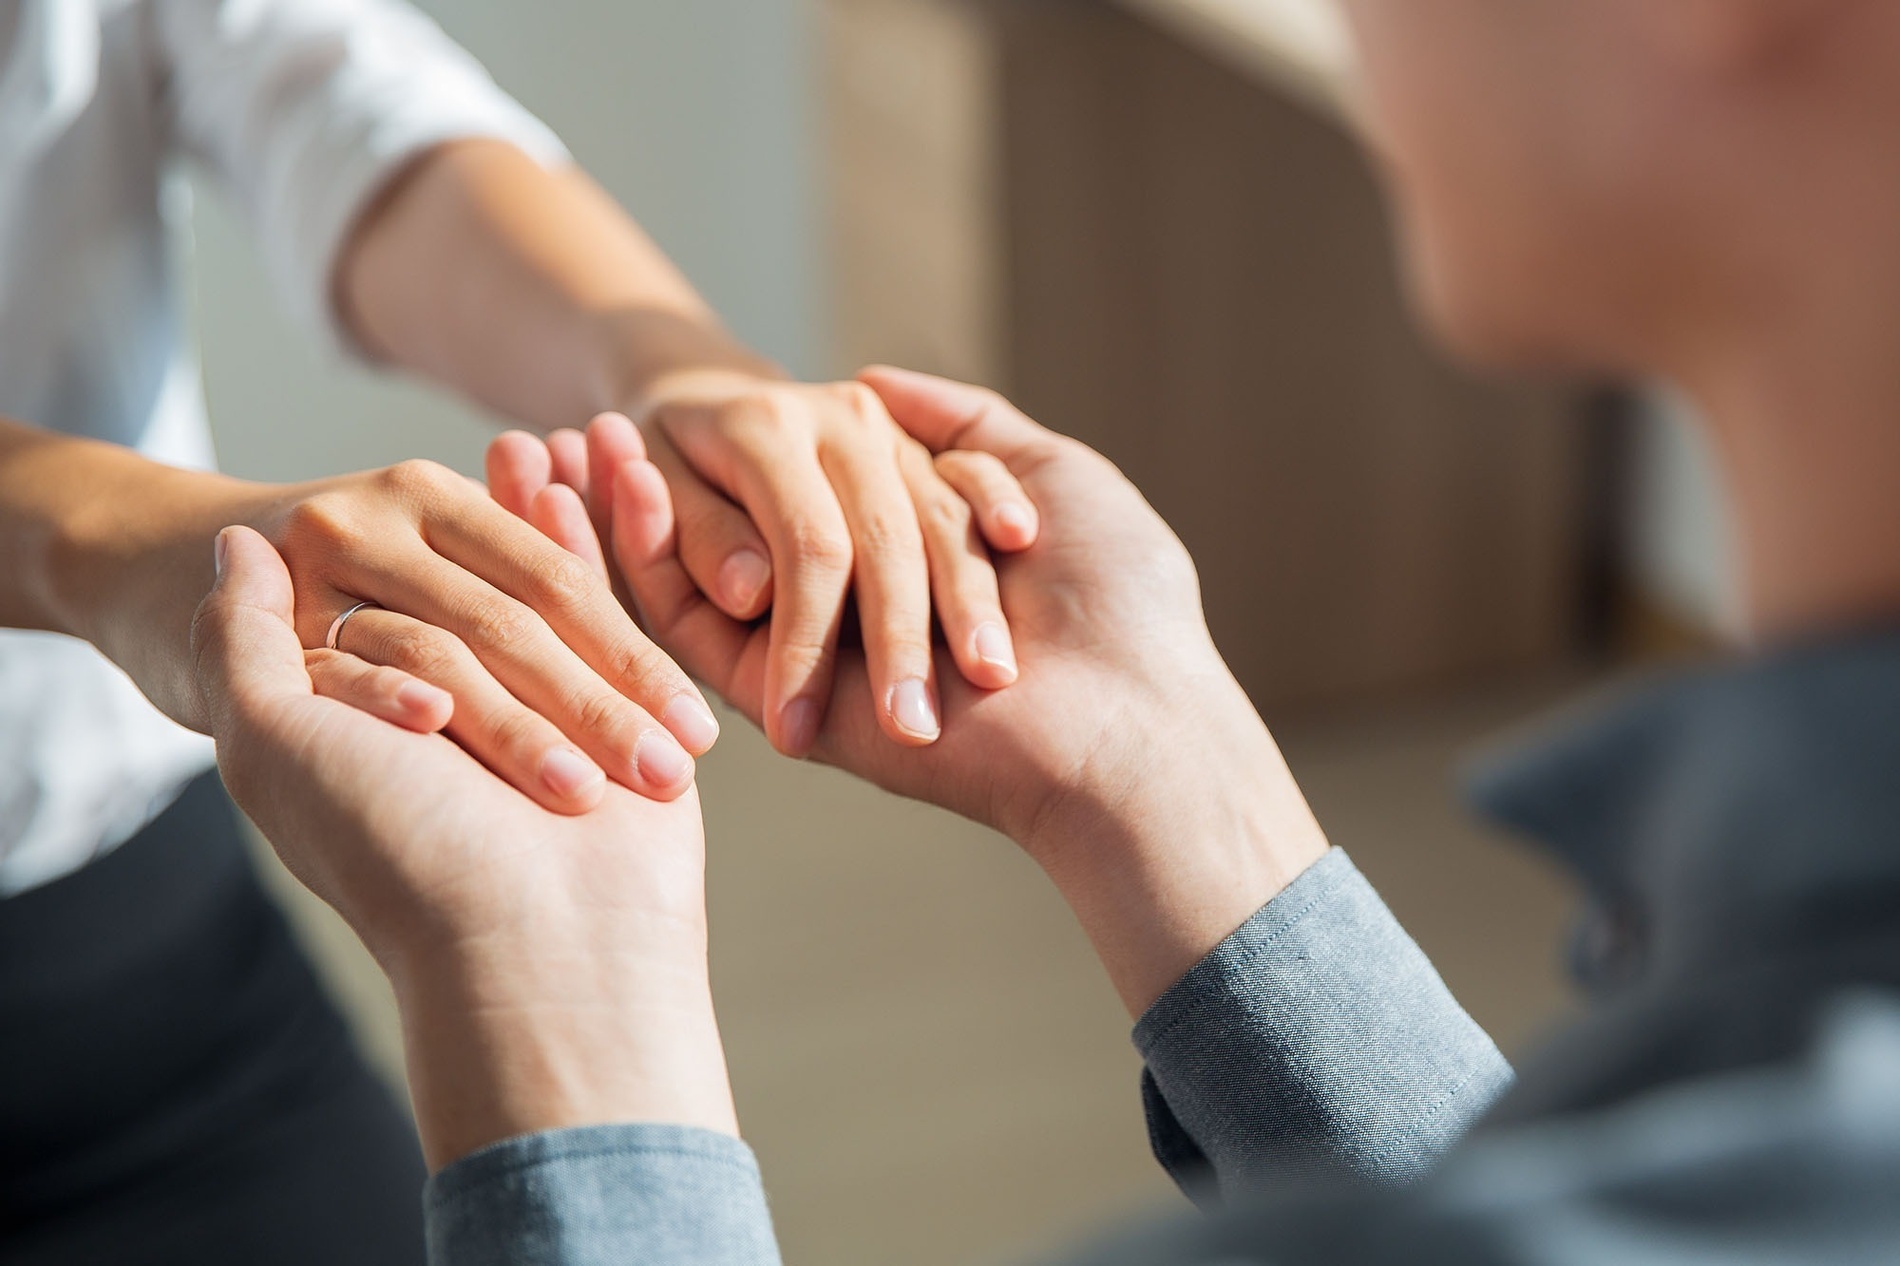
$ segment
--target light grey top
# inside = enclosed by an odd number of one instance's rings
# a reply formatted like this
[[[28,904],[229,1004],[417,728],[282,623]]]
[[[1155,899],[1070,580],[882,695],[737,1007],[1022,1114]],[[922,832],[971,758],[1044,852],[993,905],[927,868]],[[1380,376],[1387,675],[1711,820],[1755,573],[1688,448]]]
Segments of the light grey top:
[[[1344,855],[1330,853],[1178,982],[1135,1028],[1156,1155],[1196,1199],[1219,1210],[1106,1242],[1072,1259],[1073,1266],[1215,1266],[1378,1263],[1437,1266],[1501,1263],[1894,1263],[1900,1256],[1900,776],[1900,637],[1885,634],[1809,647],[1655,688],[1489,770],[1477,785],[1489,810],[1564,856],[1592,893],[1573,958],[1596,1005],[1588,1017],[1528,1064],[1519,1083]],[[469,1266],[508,1262],[757,1265],[779,1260],[754,1160],[736,1139],[630,1124],[511,1140],[449,1166],[427,1192],[431,1261]]]

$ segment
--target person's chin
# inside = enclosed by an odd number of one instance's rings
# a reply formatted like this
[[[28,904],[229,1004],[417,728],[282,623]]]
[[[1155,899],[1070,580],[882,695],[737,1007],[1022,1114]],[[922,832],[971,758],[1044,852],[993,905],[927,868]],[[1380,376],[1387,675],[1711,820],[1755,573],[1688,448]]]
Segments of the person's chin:
[[[1428,275],[1414,277],[1411,295],[1414,309],[1432,339],[1446,354],[1466,368],[1489,375],[1547,378],[1565,378],[1594,375],[1608,368],[1561,327],[1561,314],[1552,303],[1535,303],[1527,296],[1506,296]]]

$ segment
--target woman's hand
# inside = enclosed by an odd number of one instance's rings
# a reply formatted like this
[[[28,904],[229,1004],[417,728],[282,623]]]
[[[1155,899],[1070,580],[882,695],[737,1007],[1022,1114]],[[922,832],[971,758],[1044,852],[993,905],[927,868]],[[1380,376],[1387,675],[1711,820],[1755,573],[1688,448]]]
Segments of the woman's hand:
[[[205,727],[203,702],[193,688],[187,649],[189,612],[207,585],[211,537],[224,523],[249,523],[278,548],[294,580],[296,630],[318,687],[414,729],[439,729],[548,809],[581,813],[597,804],[609,779],[655,798],[677,798],[692,784],[694,761],[717,738],[717,723],[689,678],[634,625],[599,574],[493,503],[480,485],[434,463],[418,462],[280,489],[148,466],[150,494],[93,497],[68,539],[66,571],[85,592],[68,605],[87,613],[78,630],[129,671],[155,702],[184,724]],[[388,666],[453,698],[445,718],[440,694],[355,670],[358,665]],[[338,618],[356,608],[335,634],[335,654],[323,654]]]
[[[196,676],[226,784],[297,877],[340,912],[389,974],[401,1007],[418,1122],[430,1162],[436,1168],[491,1141],[548,1128],[637,1120],[681,1123],[737,1133],[707,978],[702,820],[692,791],[664,804],[609,785],[596,809],[579,817],[551,813],[511,788],[441,736],[409,733],[314,693],[295,621],[290,573],[264,538],[235,526],[218,536],[218,581],[192,621]]]
[[[1084,446],[1036,425],[991,391],[882,368],[863,375],[900,425],[968,488],[989,490],[971,500],[978,518],[1012,502],[1037,507],[1042,527],[1034,548],[998,558],[1000,594],[1021,659],[1021,679],[1006,691],[985,691],[945,673],[943,738],[927,748],[905,749],[885,742],[868,718],[874,680],[855,651],[842,655],[829,713],[813,754],[900,794],[937,803],[999,829],[1018,841],[1052,875],[1089,932],[1130,1008],[1137,1012],[1324,851],[1326,843],[1262,723],[1220,658],[1205,627],[1193,565],[1178,539],[1113,465]],[[764,705],[768,650],[760,630],[732,619],[703,596],[678,555],[668,482],[653,463],[634,459],[592,476],[613,480],[610,552],[651,633],[692,671],[756,721]],[[581,551],[571,518],[558,539]]]
[[[807,385],[724,368],[674,372],[643,390],[635,426],[614,413],[596,420],[587,433],[556,431],[546,444],[523,432],[504,436],[491,447],[487,474],[498,502],[527,518],[534,494],[551,479],[584,491],[597,533],[605,539],[612,522],[613,479],[589,479],[589,467],[611,471],[633,458],[648,458],[666,481],[678,521],[678,558],[684,574],[718,611],[734,621],[749,622],[771,612],[756,719],[780,751],[803,756],[817,738],[831,691],[848,598],[855,595],[870,696],[863,706],[889,740],[910,746],[933,743],[941,732],[941,683],[932,649],[932,608],[958,675],[981,689],[998,689],[1016,680],[1016,658],[988,550],[1020,551],[1035,541],[1034,509],[1016,490],[992,486],[993,468],[937,462],[893,422],[879,397],[862,383]],[[971,504],[983,508],[972,531]]]

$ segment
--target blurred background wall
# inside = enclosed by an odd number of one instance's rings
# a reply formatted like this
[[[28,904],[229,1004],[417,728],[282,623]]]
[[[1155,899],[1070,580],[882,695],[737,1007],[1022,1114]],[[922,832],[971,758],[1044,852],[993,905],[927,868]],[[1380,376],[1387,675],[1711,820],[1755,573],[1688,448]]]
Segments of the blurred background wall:
[[[1470,1008],[1511,1052],[1529,1047],[1568,1005],[1556,964],[1570,896],[1545,862],[1475,825],[1457,804],[1453,773],[1473,745],[1576,689],[1615,675],[1645,645],[1700,646],[1729,605],[1720,508],[1676,410],[1623,392],[1504,388],[1453,372],[1409,330],[1373,182],[1343,128],[1331,79],[1293,55],[1331,37],[1307,0],[564,0],[422,0],[670,250],[740,334],[804,375],[837,374],[877,357],[996,383],[1120,459],[1196,549],[1217,634],[1287,751],[1332,838],[1355,854]],[[1124,1017],[1065,912],[1030,865],[986,831],[775,756],[734,717],[701,770],[710,833],[716,982],[746,1134],[760,1151],[791,1262],[919,1264],[1006,1260],[1175,1195],[1146,1153]],[[211,188],[196,198],[196,312],[209,401],[226,468],[259,479],[295,479],[427,455],[474,473],[492,424],[428,389],[328,358],[280,317],[243,227]],[[339,923],[275,877],[374,1057],[399,1082],[401,1057],[384,987]]]

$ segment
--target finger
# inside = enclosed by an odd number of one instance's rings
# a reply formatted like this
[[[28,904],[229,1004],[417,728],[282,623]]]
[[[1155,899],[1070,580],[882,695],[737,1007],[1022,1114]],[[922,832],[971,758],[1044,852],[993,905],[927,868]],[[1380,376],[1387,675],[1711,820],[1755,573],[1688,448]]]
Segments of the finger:
[[[679,561],[692,581],[731,618],[750,621],[764,614],[773,601],[773,572],[769,548],[747,513],[703,479],[664,437],[656,437],[651,456],[671,491]]]
[[[398,726],[420,733],[434,733],[445,728],[452,714],[454,699],[448,692],[396,668],[372,664],[353,655],[327,650],[306,651],[306,667],[316,694],[347,704]]]
[[[524,576],[501,576],[507,569],[491,553],[482,569],[441,557],[406,568],[414,587],[405,607],[421,619],[458,635],[488,672],[519,700],[554,724],[616,780],[655,799],[673,800],[693,781],[694,763],[686,744],[705,751],[717,737],[717,721],[685,674],[647,639],[584,564],[537,536],[537,544],[554,550],[561,563]],[[487,571],[529,596],[526,602],[470,573]]]
[[[816,738],[829,697],[838,636],[853,571],[852,535],[829,478],[811,448],[787,435],[761,441],[763,451],[739,473],[742,503],[765,537],[772,556],[774,590],[765,691],[766,731],[774,746],[788,755],[803,756]]]
[[[1033,421],[993,390],[885,365],[863,370],[858,379],[876,392],[897,424],[936,453],[953,448],[972,448],[996,455],[1013,468],[1051,446],[1058,437]]]
[[[339,657],[393,670],[449,693],[454,703],[444,726],[448,735],[496,774],[545,807],[558,812],[583,813],[595,807],[605,794],[606,774],[551,721],[525,705],[500,684],[462,640],[441,628],[390,610],[365,609],[352,616],[339,635]]]
[[[1033,546],[1039,531],[1039,515],[1019,480],[999,458],[982,450],[948,449],[938,455],[935,464],[938,475],[972,507],[977,525],[987,545],[1002,552],[1019,552]]]
[[[668,482],[650,460],[625,463],[616,477],[612,542],[616,564],[649,627],[669,646],[677,647],[684,666],[734,704],[756,724],[763,725],[764,678],[768,637],[722,613],[704,594],[682,566],[676,552],[676,529]]]
[[[588,484],[587,446],[585,436],[579,431],[572,428],[560,428],[549,433],[546,442],[551,458],[553,479],[584,493]]]
[[[854,582],[868,670],[879,703],[879,720],[888,736],[911,746],[932,743],[941,733],[935,684],[932,678],[930,578],[917,512],[897,462],[895,440],[900,437],[872,397],[867,408],[821,449],[820,456],[851,532]]]
[[[643,459],[646,455],[646,445],[636,426],[624,413],[608,411],[597,415],[590,421],[585,434],[589,480],[584,490],[587,511],[601,540],[606,540],[612,524],[611,503],[615,472],[627,461]]]
[[[507,688],[559,724],[621,781],[652,794],[676,794],[691,778],[690,754],[703,754],[717,738],[718,723],[689,678],[641,632],[592,567],[519,520],[478,498],[428,512],[423,528],[436,553],[399,551],[357,565],[376,590],[357,590],[377,601],[459,634]],[[614,763],[622,745],[628,756],[637,751],[644,772],[629,782],[629,770]],[[645,721],[656,715],[677,742],[661,743],[645,733]]]
[[[976,513],[971,502],[937,475],[939,466],[921,446],[911,441],[902,453],[905,479],[923,531],[933,599],[946,644],[964,678],[981,689],[998,689],[1012,684],[1019,674],[1008,622],[1003,614],[996,571],[976,527]]]
[[[496,502],[520,517],[527,518],[534,497],[552,479],[552,457],[545,442],[540,437],[516,429],[497,436],[488,446],[485,456],[485,470],[489,492]]]
[[[557,545],[582,559],[605,581],[607,572],[599,537],[579,493],[565,484],[548,484],[534,497],[526,517],[529,523]]]
[[[257,531],[237,525],[220,531],[213,548],[217,580],[193,617],[191,644],[198,685],[207,703],[214,733],[224,734],[237,713],[281,698],[310,695],[311,688],[294,622],[294,595],[288,570],[274,548]]]

